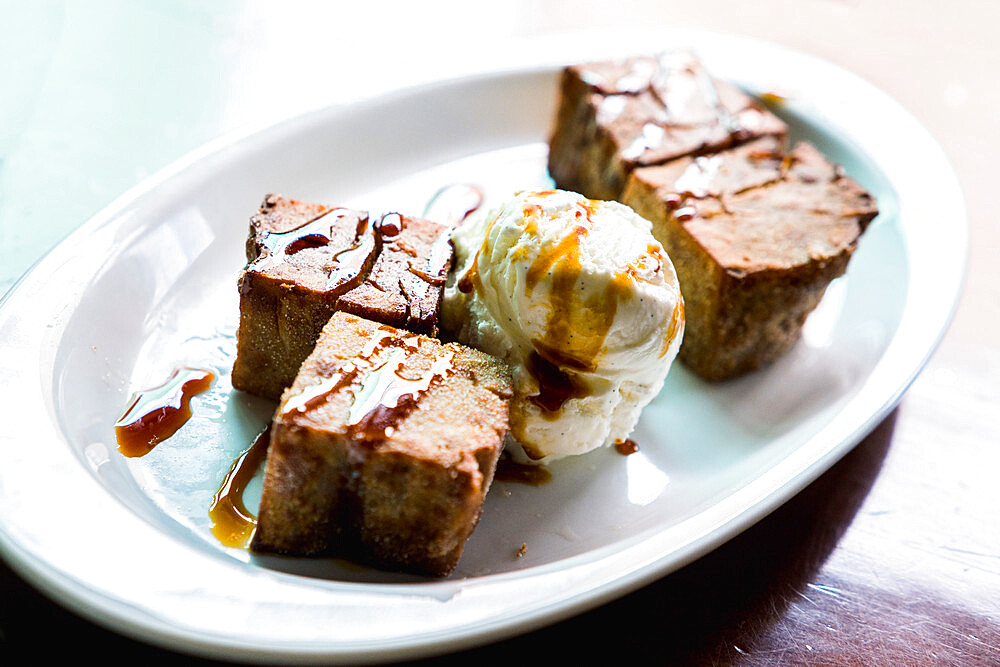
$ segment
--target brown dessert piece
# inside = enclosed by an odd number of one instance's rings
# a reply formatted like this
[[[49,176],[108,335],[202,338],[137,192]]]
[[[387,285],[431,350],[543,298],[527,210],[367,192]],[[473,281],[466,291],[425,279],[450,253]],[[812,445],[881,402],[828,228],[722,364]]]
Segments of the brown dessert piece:
[[[511,394],[510,369],[502,362],[477,350],[405,331],[339,311],[332,317],[290,388],[284,394],[272,422],[264,486],[252,548],[258,551],[297,555],[337,555],[403,571],[441,576],[452,572],[480,516],[483,499],[491,483],[508,427],[508,401]]]
[[[266,197],[258,213],[251,218],[246,250],[248,262],[239,279],[240,301],[240,322],[237,338],[237,355],[232,378],[234,388],[277,400],[293,380],[300,365],[311,351],[320,332],[335,311],[343,307],[379,321],[410,327],[433,335],[437,329],[437,308],[443,293],[443,282],[451,261],[451,249],[444,227],[429,221],[391,214],[373,224],[367,212],[308,203],[272,194]]]
[[[686,310],[686,329],[678,358],[708,381],[730,378],[761,367],[785,352],[799,337],[805,319],[821,299],[830,281],[844,273],[861,234],[877,213],[876,200],[808,143],[800,143],[787,155],[783,153],[781,139],[770,136],[714,155],[684,158],[662,165],[636,169],[631,176],[621,200],[653,223],[653,235],[664,245],[677,271]]]
[[[559,105],[549,148],[549,172],[558,188],[576,191],[591,199],[618,200],[630,172],[636,167],[659,164],[684,156],[710,153],[766,135],[785,137],[787,132],[786,124],[732,84],[714,79],[695,56],[686,52],[668,52],[657,56],[647,56],[569,66],[562,72]]]

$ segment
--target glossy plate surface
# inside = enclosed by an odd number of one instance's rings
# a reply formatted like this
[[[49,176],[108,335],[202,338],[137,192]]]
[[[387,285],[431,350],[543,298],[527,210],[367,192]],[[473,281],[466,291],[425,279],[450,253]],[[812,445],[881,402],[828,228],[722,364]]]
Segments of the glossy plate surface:
[[[934,349],[956,305],[964,274],[967,237],[964,205],[955,179],[940,149],[909,114],[871,85],[827,63],[758,42],[700,35],[697,49],[713,72],[757,94],[778,93],[785,99],[776,108],[798,136],[814,142],[878,197],[881,214],[866,234],[845,277],[834,282],[794,351],[765,371],[723,385],[706,385],[677,364],[634,435],[641,451],[626,457],[607,450],[552,465],[553,481],[539,487],[497,481],[455,575],[441,582],[391,575],[333,561],[258,558],[221,544],[212,536],[207,507],[232,462],[262,428],[273,405],[231,391],[229,380],[238,311],[236,287],[248,217],[267,192],[366,209],[418,214],[439,186],[459,182],[482,183],[491,203],[519,189],[548,186],[544,145],[555,100],[558,67],[585,55],[557,53],[538,65],[429,85],[306,115],[273,127],[210,145],[128,193],[49,254],[7,296],[0,307],[0,397],[10,416],[0,428],[0,548],[13,567],[55,598],[96,622],[154,643],[207,656],[304,662],[384,660],[443,652],[508,636],[592,607],[683,566],[761,518],[836,461],[889,412]],[[193,401],[194,417],[182,431],[143,458],[126,459],[116,449],[113,427],[132,391],[157,384],[179,365],[207,366],[219,376],[211,390]]]

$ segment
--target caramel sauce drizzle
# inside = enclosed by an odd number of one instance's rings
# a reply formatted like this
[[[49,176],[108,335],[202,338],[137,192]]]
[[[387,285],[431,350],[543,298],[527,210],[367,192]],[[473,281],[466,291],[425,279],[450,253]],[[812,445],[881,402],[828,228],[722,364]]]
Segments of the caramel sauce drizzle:
[[[260,272],[283,264],[287,258],[307,249],[327,246],[334,241],[332,230],[337,220],[348,216],[349,212],[341,208],[334,208],[323,212],[316,217],[297,227],[284,232],[264,232],[259,240],[261,251],[257,258],[248,265],[247,270]],[[353,287],[361,280],[364,266],[375,249],[375,239],[368,229],[369,219],[366,214],[359,218],[352,246],[333,255],[333,267],[329,269],[325,289],[332,290]]]
[[[675,219],[681,222],[685,222],[694,219],[697,214],[697,209],[693,206],[684,206],[676,209],[673,213]]]
[[[432,286],[442,286],[445,282],[445,277],[439,272],[434,274],[426,272],[410,264],[407,269],[415,275]]]
[[[739,121],[722,102],[715,81],[705,68],[697,61],[688,59],[689,53],[672,54],[668,52],[659,57],[659,62],[662,69],[661,80],[667,81],[674,70],[680,71],[680,76],[689,75],[693,77],[705,104],[713,110],[717,122],[731,137],[744,130]],[[688,60],[677,65],[670,64],[669,59],[677,60],[677,55]],[[651,84],[652,91],[663,101],[669,112],[669,107]]]
[[[698,214],[698,209],[694,200],[714,197],[725,208],[720,192],[713,187],[713,183],[718,176],[722,163],[721,156],[696,156],[675,181],[672,187],[672,191],[664,196],[663,200],[669,213],[679,222],[687,222],[694,219]]]
[[[550,361],[535,349],[529,354],[526,365],[527,370],[537,382],[539,386],[538,393],[528,397],[530,401],[541,409],[544,417],[554,421],[559,415],[562,407],[566,401],[575,398],[582,398],[589,395],[590,388],[577,374],[564,371],[558,364]],[[535,341],[536,347],[540,341]]]
[[[554,246],[544,251],[538,255],[526,271],[525,282],[529,294],[533,291],[541,277],[549,273],[558,262],[563,264],[556,274],[564,281],[570,280],[574,283],[579,275],[579,247],[581,237],[589,232],[586,227],[576,226],[572,231]]]
[[[668,52],[661,55],[659,61],[660,72],[639,76],[633,70],[623,74],[612,84],[617,92],[639,93],[647,90],[660,101],[666,114],[666,122],[672,125],[686,127],[683,123],[671,122],[671,117],[677,118],[677,113],[668,102],[670,78],[674,76],[692,76],[704,102],[714,113],[716,123],[732,138],[747,132],[742,119],[743,114],[760,114],[753,105],[734,114],[723,103],[715,81],[703,66],[695,62],[671,63],[677,60],[676,55]],[[631,161],[638,160],[646,151],[658,148],[667,137],[669,129],[658,122],[646,122],[638,134],[621,153],[622,158]],[[664,92],[658,89],[663,86]]]
[[[475,289],[479,279],[477,266],[479,259],[479,252],[478,250],[469,268],[459,279],[456,284],[459,291],[466,294],[470,293]]]
[[[397,236],[402,232],[404,225],[402,216],[398,213],[393,212],[383,215],[380,219],[377,226],[380,234],[384,237],[393,237]]]
[[[380,326],[372,335],[366,343],[361,352],[360,356],[364,359],[369,359],[377,350],[381,349],[389,344],[406,348],[415,351],[419,348],[419,336],[415,334],[407,335],[403,337],[399,337],[396,330],[386,326]]]
[[[337,373],[305,388],[302,392],[290,398],[282,409],[282,414],[288,414],[294,411],[303,412],[313,409],[324,402],[328,396],[355,379],[359,371],[358,367],[352,363],[347,363]]]
[[[389,434],[388,430],[396,427],[403,417],[415,408],[420,396],[427,392],[435,382],[442,380],[452,371],[453,352],[436,358],[429,370],[420,377],[412,379],[401,376],[399,370],[405,358],[405,353],[399,349],[394,349],[388,360],[369,373],[358,391],[347,422],[351,434],[362,440],[379,439]]]
[[[192,397],[207,390],[215,378],[212,372],[200,368],[182,367],[173,371],[164,383],[135,393],[130,400],[129,405],[115,425],[116,438],[120,452],[129,457],[140,457],[148,453],[158,444],[172,435],[192,417],[190,402]]]
[[[528,269],[526,276],[526,286],[530,293],[541,276],[551,272],[552,285],[549,300],[551,310],[548,318],[545,339],[548,343],[544,349],[534,348],[541,354],[550,354],[556,350],[560,350],[559,359],[547,359],[551,364],[564,365],[571,353],[575,329],[573,319],[576,302],[575,285],[582,271],[579,249],[581,237],[587,233],[587,228],[576,226],[572,232],[556,245],[539,255]]]
[[[393,241],[396,248],[403,252],[411,257],[418,257],[419,254],[418,251],[409,244],[403,239],[397,239]]]
[[[452,257],[450,232],[446,230],[441,232],[428,251],[428,256],[424,268],[417,267],[411,261],[408,266],[408,270],[432,286],[437,287],[445,284]]]
[[[419,346],[419,337],[414,335],[399,337],[394,329],[379,327],[366,343],[357,360],[346,364],[334,373],[289,399],[281,409],[283,415],[294,411],[305,412],[323,404],[331,394],[363,377],[352,404],[347,422],[350,436],[366,441],[384,438],[417,404],[421,395],[452,372],[453,352],[436,358],[427,372],[416,378],[407,378],[399,373],[406,356],[404,349],[416,350]],[[389,347],[394,348],[386,359],[376,366],[374,356],[379,351]]]
[[[528,399],[541,408],[545,418],[556,419],[567,400],[589,396],[592,388],[580,374],[596,371],[596,360],[614,320],[619,302],[629,293],[629,277],[627,272],[620,272],[606,287],[604,291],[583,302],[582,307],[570,305],[575,297],[572,293],[572,284],[559,290],[561,307],[551,313],[547,331],[548,344],[538,340],[532,341],[534,349],[527,359],[527,368],[539,385],[539,392]],[[579,315],[585,318],[581,323]]]
[[[347,287],[353,287],[361,280],[365,263],[375,249],[376,243],[374,235],[369,232],[369,217],[365,215],[359,219],[355,233],[354,244],[350,248],[337,252],[332,258],[336,265],[329,270],[326,286],[327,290],[332,290]]]
[[[346,210],[334,208],[326,211],[297,227],[284,232],[269,231],[263,233],[259,240],[260,254],[246,269],[260,271],[283,264],[286,258],[308,248],[320,247],[329,244],[332,240],[330,232],[332,223],[326,216],[343,217],[347,215]]]
[[[668,326],[668,330],[660,353],[660,357],[666,355],[671,345],[675,339],[681,325],[684,321],[685,313],[683,297],[679,296],[672,312],[671,322]]]
[[[673,185],[674,192],[699,199],[719,194],[712,189],[712,185],[719,173],[723,158],[717,156],[696,156],[691,163],[677,179]]]
[[[493,217],[488,223],[484,235],[484,239],[483,243],[477,252],[470,266],[464,275],[457,281],[456,285],[460,292],[465,293],[471,293],[474,289],[481,290],[481,285],[477,267],[481,253],[486,245],[486,240],[489,236],[493,227],[496,223],[498,217]],[[539,194],[543,195],[552,191],[547,191]],[[529,214],[525,213],[526,217]]]
[[[446,278],[452,257],[451,236],[449,232],[443,231],[432,245],[429,251],[428,256],[426,273],[438,279],[443,283]]]
[[[269,443],[271,426],[269,425],[255,440],[233,463],[213,499],[209,514],[213,524],[212,533],[225,546],[240,548],[245,548],[250,544],[258,519],[246,508],[243,497],[246,488],[265,460]]]
[[[582,272],[580,245],[589,228],[578,224],[568,235],[536,257],[526,272],[526,288],[530,294],[543,276],[550,275],[552,285],[549,297],[550,309],[544,340],[532,340],[534,351],[528,356],[526,367],[539,385],[538,393],[529,397],[530,401],[540,408],[547,419],[558,418],[562,407],[567,400],[589,396],[591,389],[581,373],[593,372],[607,334],[613,323],[620,300],[628,295],[631,278],[627,272],[620,272],[600,294],[593,295],[581,302],[576,286]],[[584,206],[576,215],[590,222],[593,206]]]
[[[657,123],[648,122],[643,125],[640,133],[626,148],[622,150],[621,155],[625,160],[637,160],[644,152],[657,148],[662,144],[666,134],[665,128]]]
[[[726,132],[732,136],[737,134],[743,130],[738,118],[729,111],[722,102],[717,89],[715,82],[705,69],[701,67],[697,67],[696,75],[704,96],[706,100],[715,112],[718,124],[725,129]]]
[[[630,455],[640,451],[637,443],[630,439],[624,439],[622,440],[616,440],[614,445],[617,452],[622,455]]]
[[[470,184],[453,184],[442,187],[434,194],[427,204],[424,210],[424,217],[447,226],[456,226],[461,223],[482,206],[484,199],[483,190],[478,186]]]

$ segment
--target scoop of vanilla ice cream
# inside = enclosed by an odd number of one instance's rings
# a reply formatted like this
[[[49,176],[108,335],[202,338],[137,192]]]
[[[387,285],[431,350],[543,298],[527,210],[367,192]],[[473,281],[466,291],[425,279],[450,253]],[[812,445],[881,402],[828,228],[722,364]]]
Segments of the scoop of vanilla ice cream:
[[[452,232],[457,268],[446,287],[442,317],[444,326],[463,342],[506,360],[513,367],[515,392],[511,405],[511,434],[519,446],[511,451],[518,460],[543,463],[627,439],[643,407],[659,392],[680,345],[684,326],[683,302],[674,268],[662,247],[651,234],[651,223],[618,202],[590,200],[569,191],[523,191],[484,216],[469,221]]]

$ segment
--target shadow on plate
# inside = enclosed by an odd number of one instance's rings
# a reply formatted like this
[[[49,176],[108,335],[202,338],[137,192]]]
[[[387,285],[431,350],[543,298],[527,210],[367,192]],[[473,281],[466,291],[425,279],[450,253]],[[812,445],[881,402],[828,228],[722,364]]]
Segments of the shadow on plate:
[[[470,664],[483,659],[522,661],[556,649],[560,659],[591,664],[596,657],[647,664],[727,664],[741,661],[760,639],[782,619],[792,601],[799,600],[853,521],[877,477],[890,447],[896,420],[894,411],[860,444],[812,484],[760,522],[701,559],[625,597],[557,625],[488,646],[415,663],[422,665]],[[789,638],[788,643],[797,645],[796,638]]]

